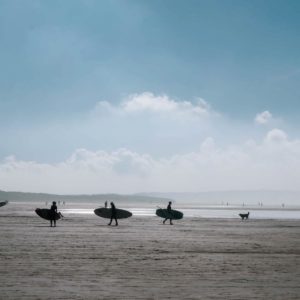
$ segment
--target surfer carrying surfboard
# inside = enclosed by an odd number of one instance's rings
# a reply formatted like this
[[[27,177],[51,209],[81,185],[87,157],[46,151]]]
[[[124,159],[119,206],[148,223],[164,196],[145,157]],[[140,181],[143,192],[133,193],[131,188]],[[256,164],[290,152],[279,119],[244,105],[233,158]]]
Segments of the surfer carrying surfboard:
[[[113,218],[115,221],[115,226],[118,226],[117,215],[117,211],[115,206],[113,202],[110,203],[111,207],[111,216],[110,223],[107,225],[111,225]]]
[[[55,200],[54,202],[53,200],[52,205],[50,209],[50,226],[52,227],[54,223],[54,227],[56,227],[56,218],[57,208]]]
[[[172,211],[171,213],[172,209],[171,206],[172,202],[170,201],[167,207],[167,209],[168,215],[163,222],[164,225],[165,223],[169,218],[170,222],[170,225],[173,225],[172,220],[172,218],[168,216],[173,216],[172,215]]]

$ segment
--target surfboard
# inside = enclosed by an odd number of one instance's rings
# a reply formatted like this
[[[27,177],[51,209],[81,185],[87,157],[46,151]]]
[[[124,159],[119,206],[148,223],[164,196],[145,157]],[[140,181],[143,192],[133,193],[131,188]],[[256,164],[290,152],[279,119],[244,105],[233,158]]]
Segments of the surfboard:
[[[37,215],[44,219],[49,220],[50,220],[50,217],[51,213],[50,209],[43,209],[37,208],[35,211]],[[55,213],[55,219],[58,220],[62,217],[61,216],[59,213]]]
[[[0,207],[1,207],[7,204],[9,202],[7,201],[2,201],[4,202],[0,202]]]
[[[97,208],[99,209],[95,209],[94,212],[97,216],[104,218],[106,218],[110,219],[111,217],[112,212],[111,208]],[[119,219],[123,219],[128,218],[132,216],[132,213],[126,210],[120,209],[116,209],[116,218]]]
[[[167,212],[169,211],[166,209],[157,209],[156,211],[156,215],[162,218],[167,218],[175,220],[182,219],[183,217],[183,213],[179,211],[175,210],[171,210],[171,212]]]

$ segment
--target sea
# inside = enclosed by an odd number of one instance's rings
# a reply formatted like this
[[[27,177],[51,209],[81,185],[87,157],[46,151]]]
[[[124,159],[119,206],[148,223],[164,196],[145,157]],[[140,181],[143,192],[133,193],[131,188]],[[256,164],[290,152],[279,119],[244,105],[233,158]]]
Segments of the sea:
[[[245,213],[250,212],[249,218],[254,219],[300,219],[300,208],[287,209],[265,208],[261,209],[255,208],[250,208],[246,209],[243,207],[225,207],[208,207],[206,206],[204,207],[182,208],[178,207],[177,209],[184,213],[184,217],[189,218],[240,218],[239,215],[241,213]],[[156,208],[152,208],[132,207],[133,208],[126,208],[132,212],[133,216],[140,217],[151,217],[156,216]],[[79,208],[75,209],[70,208],[68,209],[61,209],[62,214],[94,214],[94,209],[89,209]]]

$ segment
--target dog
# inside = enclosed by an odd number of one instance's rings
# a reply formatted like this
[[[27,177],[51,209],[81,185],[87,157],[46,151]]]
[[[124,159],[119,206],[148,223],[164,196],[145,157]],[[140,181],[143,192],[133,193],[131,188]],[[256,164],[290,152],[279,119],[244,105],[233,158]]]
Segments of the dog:
[[[247,214],[239,214],[239,216],[243,219],[241,220],[248,219],[249,215],[249,211]]]

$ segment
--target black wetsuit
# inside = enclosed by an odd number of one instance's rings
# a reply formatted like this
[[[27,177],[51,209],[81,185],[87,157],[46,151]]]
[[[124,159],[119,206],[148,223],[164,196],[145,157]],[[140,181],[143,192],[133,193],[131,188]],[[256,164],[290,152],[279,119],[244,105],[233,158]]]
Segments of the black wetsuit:
[[[168,214],[171,215],[171,209],[172,211],[171,207],[171,204],[169,203],[167,207]],[[170,222],[170,225],[173,225],[172,220],[173,219],[168,217],[166,218],[165,219],[163,222],[164,225],[165,223],[169,218]]]
[[[110,222],[108,225],[111,225],[113,218],[115,221],[115,225],[118,226],[118,223],[116,215],[117,215],[116,208],[114,204],[112,202],[111,204],[111,210],[112,212]]]
[[[50,223],[52,228],[52,226],[54,222],[54,227],[56,227],[56,218],[57,208],[56,204],[52,204],[52,205],[50,209]]]

